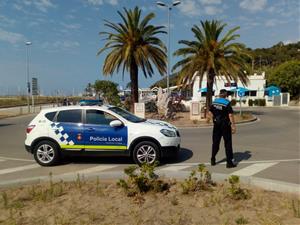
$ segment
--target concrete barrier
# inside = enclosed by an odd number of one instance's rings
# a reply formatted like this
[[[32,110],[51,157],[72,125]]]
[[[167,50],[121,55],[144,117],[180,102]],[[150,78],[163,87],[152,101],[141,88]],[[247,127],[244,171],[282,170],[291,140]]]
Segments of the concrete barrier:
[[[13,116],[25,115],[29,114],[38,113],[43,109],[46,108],[57,107],[57,105],[55,104],[49,104],[45,105],[37,105],[33,107],[31,105],[28,109],[28,106],[24,106],[5,108],[0,108],[0,117],[3,118]]]

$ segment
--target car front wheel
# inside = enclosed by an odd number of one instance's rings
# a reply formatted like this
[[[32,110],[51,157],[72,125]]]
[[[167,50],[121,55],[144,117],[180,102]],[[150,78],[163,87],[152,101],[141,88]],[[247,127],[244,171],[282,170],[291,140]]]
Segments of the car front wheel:
[[[141,142],[135,146],[133,153],[133,158],[136,164],[140,165],[145,163],[148,164],[152,164],[155,162],[160,160],[160,154],[159,147],[154,143],[150,141],[143,141]]]
[[[34,151],[34,157],[37,163],[41,165],[42,166],[51,166],[57,164],[59,160],[59,157],[58,148],[56,144],[50,141],[41,141],[35,146]]]

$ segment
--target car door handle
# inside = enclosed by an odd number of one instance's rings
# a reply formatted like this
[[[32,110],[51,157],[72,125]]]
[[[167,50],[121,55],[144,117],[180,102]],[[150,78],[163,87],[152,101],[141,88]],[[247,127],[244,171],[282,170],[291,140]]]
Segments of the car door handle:
[[[95,129],[90,127],[91,128],[87,128],[88,131],[95,131]]]

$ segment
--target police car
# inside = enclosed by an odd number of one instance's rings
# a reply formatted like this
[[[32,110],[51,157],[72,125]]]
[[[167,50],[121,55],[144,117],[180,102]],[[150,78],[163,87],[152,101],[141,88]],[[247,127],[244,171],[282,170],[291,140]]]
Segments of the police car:
[[[99,155],[116,156],[130,156],[138,164],[147,163],[151,164],[159,160],[163,157],[176,156],[180,148],[180,135],[177,129],[172,125],[163,121],[146,119],[142,119],[119,107],[102,105],[104,106],[68,106],[42,110],[29,124],[26,131],[27,133],[25,144],[26,150],[34,155],[36,162],[43,166],[51,166],[57,164],[63,155],[86,155],[95,156]]]

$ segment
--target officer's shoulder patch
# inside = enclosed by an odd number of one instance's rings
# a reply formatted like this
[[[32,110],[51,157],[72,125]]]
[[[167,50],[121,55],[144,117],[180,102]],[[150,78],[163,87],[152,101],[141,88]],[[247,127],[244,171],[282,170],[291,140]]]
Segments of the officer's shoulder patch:
[[[214,100],[213,104],[221,105],[226,106],[231,102],[227,99],[223,98],[218,98]]]

